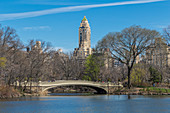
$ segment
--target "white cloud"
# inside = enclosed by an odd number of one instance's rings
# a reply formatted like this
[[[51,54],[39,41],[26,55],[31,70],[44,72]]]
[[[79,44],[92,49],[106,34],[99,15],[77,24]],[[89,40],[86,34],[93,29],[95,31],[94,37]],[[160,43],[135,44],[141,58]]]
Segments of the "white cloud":
[[[0,14],[0,21],[8,20],[19,19],[24,18],[35,17],[45,15],[59,13],[69,12],[78,11],[84,10],[92,8],[104,7],[115,6],[122,5],[137,4],[150,3],[155,2],[166,1],[164,0],[139,0],[141,1],[137,0],[139,1],[133,1],[119,2],[113,3],[101,4],[85,5],[77,6],[73,6],[58,8],[44,10],[38,11],[29,12],[17,13],[4,14]]]
[[[34,26],[32,27],[25,27],[22,29],[27,31],[28,30],[50,30],[52,29],[48,26]]]
[[[56,51],[60,49],[63,49],[61,50],[65,53],[69,53],[74,51],[71,49],[69,49],[61,47],[56,47],[54,48],[53,49],[53,50],[57,50]]]
[[[166,22],[166,24],[158,25],[153,26],[160,29],[166,29],[164,28],[170,29],[170,24],[169,26]]]
[[[155,27],[163,29],[168,27],[164,25],[158,25]]]

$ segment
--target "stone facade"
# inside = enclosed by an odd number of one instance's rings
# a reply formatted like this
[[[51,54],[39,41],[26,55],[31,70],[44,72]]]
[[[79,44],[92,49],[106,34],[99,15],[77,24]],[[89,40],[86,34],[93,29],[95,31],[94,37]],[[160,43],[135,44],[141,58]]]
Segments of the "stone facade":
[[[81,22],[80,24],[79,31],[79,48],[75,48],[74,52],[74,56],[81,58],[85,58],[90,55],[92,54],[91,43],[91,31],[88,21],[85,16],[84,17]]]
[[[114,61],[109,48],[106,48],[100,51],[97,51],[97,54],[94,50],[93,53],[93,54],[97,56],[102,57],[102,58],[105,68],[112,68],[114,65],[113,66],[114,62]]]
[[[41,46],[41,41],[36,41],[36,43],[31,49],[31,51],[35,50],[41,53],[43,52]],[[27,51],[29,51],[28,49]]]
[[[155,38],[155,42],[153,47],[148,50],[147,49],[146,55],[146,59],[145,57],[146,63],[155,65],[160,66],[170,66],[170,45],[168,46],[161,38],[157,38],[156,40]]]

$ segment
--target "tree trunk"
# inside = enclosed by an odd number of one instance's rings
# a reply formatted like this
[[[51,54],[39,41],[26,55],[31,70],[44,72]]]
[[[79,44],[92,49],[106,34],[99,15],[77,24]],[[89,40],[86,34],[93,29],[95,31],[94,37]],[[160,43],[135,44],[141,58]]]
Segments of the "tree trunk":
[[[30,94],[32,94],[32,80],[30,80]]]
[[[130,79],[131,81],[130,72],[131,70],[128,66],[128,86],[129,90],[131,86],[131,82]]]
[[[11,84],[11,80],[9,79],[7,84],[8,84],[9,87]]]

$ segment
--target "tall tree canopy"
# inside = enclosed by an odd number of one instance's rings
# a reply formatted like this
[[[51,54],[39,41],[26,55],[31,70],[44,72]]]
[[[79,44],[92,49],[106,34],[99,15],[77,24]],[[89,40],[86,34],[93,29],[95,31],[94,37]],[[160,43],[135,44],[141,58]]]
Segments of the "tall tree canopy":
[[[85,73],[84,71],[85,74],[83,78],[83,79],[87,80],[98,81],[99,78],[100,68],[101,67],[103,66],[102,60],[97,56],[95,55],[91,55],[87,57],[85,64]]]
[[[109,33],[100,41],[99,41],[97,45],[97,49],[111,48],[110,49],[112,56],[117,60],[118,60],[126,65],[128,70],[128,86],[130,90],[131,85],[130,78],[130,74],[137,57],[138,56],[143,53],[152,46],[153,42],[155,38],[160,37],[160,35],[157,31],[153,30],[146,29],[139,26],[132,26],[128,28],[126,28],[120,32],[115,32]]]

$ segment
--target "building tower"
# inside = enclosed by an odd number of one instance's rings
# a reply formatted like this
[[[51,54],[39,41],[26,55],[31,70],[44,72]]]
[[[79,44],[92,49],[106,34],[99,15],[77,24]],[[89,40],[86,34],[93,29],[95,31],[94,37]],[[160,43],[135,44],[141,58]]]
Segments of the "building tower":
[[[75,48],[74,55],[79,57],[83,57],[84,58],[91,54],[91,31],[88,21],[85,16],[84,17],[81,22],[80,24],[79,31],[79,48]]]

